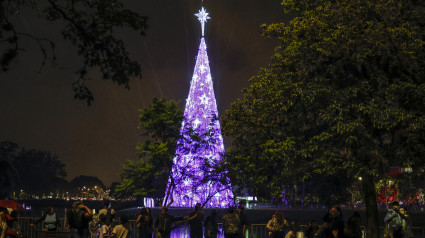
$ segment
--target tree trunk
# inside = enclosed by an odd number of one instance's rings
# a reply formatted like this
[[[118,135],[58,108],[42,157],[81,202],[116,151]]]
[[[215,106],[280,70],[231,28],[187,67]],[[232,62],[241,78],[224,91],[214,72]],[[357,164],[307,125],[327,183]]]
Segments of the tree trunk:
[[[364,197],[366,206],[366,237],[369,238],[380,238],[379,223],[378,216],[378,212],[375,187],[373,180],[371,177],[365,177],[362,184],[363,188]]]

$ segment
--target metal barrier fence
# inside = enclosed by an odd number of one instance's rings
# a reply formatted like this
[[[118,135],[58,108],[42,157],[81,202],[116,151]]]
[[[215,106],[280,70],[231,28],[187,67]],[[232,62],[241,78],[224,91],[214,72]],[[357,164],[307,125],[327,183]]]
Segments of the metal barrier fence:
[[[32,224],[39,218],[27,217],[22,217],[19,219],[20,223],[22,236],[24,238],[36,238],[59,237],[70,237],[69,233],[65,230],[65,221],[63,218],[59,218],[61,226],[56,233],[48,232],[42,232],[42,222],[33,227],[29,226]],[[269,234],[266,228],[266,224],[250,224],[245,235],[245,238],[269,238]],[[189,238],[189,228],[186,224],[174,230],[171,234],[171,238]],[[138,238],[138,232],[135,220],[129,220],[130,234],[130,238]],[[415,235],[416,238],[425,238],[425,227],[411,227],[412,231]],[[296,238],[304,238],[304,234],[302,231],[306,228],[305,224],[300,226],[300,231],[296,233]],[[222,225],[223,224],[219,223],[219,231],[218,238],[224,237],[224,234],[222,232]],[[381,226],[381,236],[383,233],[383,229]],[[362,228],[364,232],[364,227],[362,227]]]
[[[57,232],[42,232],[42,222],[34,226],[29,226],[38,220],[40,218],[28,217],[21,217],[19,220],[20,224],[21,232],[23,238],[36,238],[59,237],[70,237],[69,231],[66,230],[65,222],[65,218],[59,218],[60,223],[61,227],[57,229]],[[189,226],[181,226],[174,230],[171,235],[171,238],[178,238],[189,237]],[[135,220],[129,220],[130,233],[130,237],[134,238],[138,238],[138,232]],[[221,232],[221,225],[220,230]]]
[[[65,218],[59,218],[60,223],[61,227],[57,229],[57,232],[42,232],[42,222],[34,226],[29,226],[38,220],[38,218],[30,217],[21,217],[19,220],[20,224],[21,232],[23,238],[27,238],[62,237],[70,237],[69,231],[66,230],[65,222]],[[172,231],[171,238],[180,238],[189,236],[189,226],[182,226]],[[129,220],[130,233],[130,237],[134,238],[138,238],[138,232],[135,220]]]
[[[47,232],[42,233],[42,223],[40,223],[32,227],[33,226],[29,226],[38,220],[40,218],[28,217],[21,217],[19,220],[20,224],[21,232],[23,238],[37,238],[46,237],[47,233]],[[62,233],[66,232],[65,229],[64,220],[65,219],[61,218],[59,220],[62,228],[58,228],[58,233]]]
[[[266,228],[266,224],[251,224],[246,235],[246,238],[270,238],[269,233],[267,229]],[[411,227],[411,229],[416,238],[425,238],[425,227]],[[301,225],[299,230],[301,231],[296,232],[296,238],[305,238],[303,230],[304,232],[307,228],[306,225]],[[366,238],[366,231],[364,226],[361,226],[362,230],[363,238]],[[380,227],[380,232],[382,238],[383,236],[385,227]]]

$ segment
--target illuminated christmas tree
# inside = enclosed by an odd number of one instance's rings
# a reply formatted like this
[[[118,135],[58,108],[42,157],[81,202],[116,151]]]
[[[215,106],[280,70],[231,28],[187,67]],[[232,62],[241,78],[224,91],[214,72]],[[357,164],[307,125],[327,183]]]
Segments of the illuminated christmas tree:
[[[205,207],[226,207],[233,204],[233,194],[230,186],[230,182],[225,175],[226,171],[219,172],[213,171],[213,167],[221,162],[224,154],[224,148],[213,85],[209,64],[206,45],[204,37],[204,26],[206,21],[210,18],[203,7],[196,15],[201,23],[202,31],[202,35],[188,97],[186,103],[183,120],[180,132],[181,136],[177,143],[176,152],[173,161],[173,165],[167,188],[165,200],[168,204],[172,197],[174,202],[171,206],[186,207],[192,207],[197,203],[205,204]],[[167,197],[168,190],[170,190],[170,196]]]

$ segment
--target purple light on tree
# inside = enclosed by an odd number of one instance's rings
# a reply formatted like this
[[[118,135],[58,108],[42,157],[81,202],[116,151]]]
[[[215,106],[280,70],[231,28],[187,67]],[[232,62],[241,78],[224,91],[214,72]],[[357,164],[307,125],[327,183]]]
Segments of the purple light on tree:
[[[183,121],[180,132],[181,136],[177,143],[176,151],[173,161],[173,165],[167,188],[165,200],[169,203],[172,197],[174,202],[171,206],[186,207],[191,207],[198,203],[204,204],[208,200],[204,207],[226,207],[234,204],[232,190],[228,179],[222,183],[227,171],[211,173],[214,166],[221,162],[225,151],[222,137],[212,79],[209,64],[206,45],[204,37],[202,37],[199,48],[195,67],[185,108]],[[196,15],[200,21],[203,29],[206,19],[210,19],[203,8]],[[171,189],[169,198],[166,196],[169,189]]]

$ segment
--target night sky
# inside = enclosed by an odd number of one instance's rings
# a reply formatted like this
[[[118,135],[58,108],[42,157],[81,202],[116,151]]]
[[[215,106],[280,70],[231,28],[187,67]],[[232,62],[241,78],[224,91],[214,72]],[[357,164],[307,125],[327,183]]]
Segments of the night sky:
[[[57,65],[48,64],[39,72],[42,57],[35,42],[22,38],[21,46],[26,48],[13,63],[9,72],[0,72],[0,141],[12,141],[25,148],[45,150],[57,155],[66,165],[68,181],[79,175],[97,176],[107,185],[119,180],[119,174],[125,159],[136,159],[136,144],[140,139],[141,131],[137,129],[139,110],[150,105],[154,96],[181,101],[182,107],[188,93],[201,33],[200,26],[194,14],[201,8],[201,0],[143,0],[127,1],[126,6],[142,15],[149,16],[149,28],[145,36],[125,30],[116,31],[118,35],[126,41],[131,57],[139,62],[142,68],[142,79],[135,78],[130,81],[130,91],[107,80],[101,80],[97,72],[92,71],[89,86],[94,94],[95,100],[91,106],[82,101],[78,101],[73,98],[72,83],[78,76],[73,73],[81,64],[72,47],[61,39],[59,24],[50,24],[37,19],[28,12],[24,12],[16,21],[20,31],[51,39],[57,42]],[[219,113],[221,116],[232,102],[241,96],[241,90],[249,85],[247,79],[257,74],[260,68],[268,65],[277,41],[261,37],[260,25],[283,21],[285,17],[280,4],[281,0],[205,0],[203,4],[212,19],[206,23],[206,40]]]

